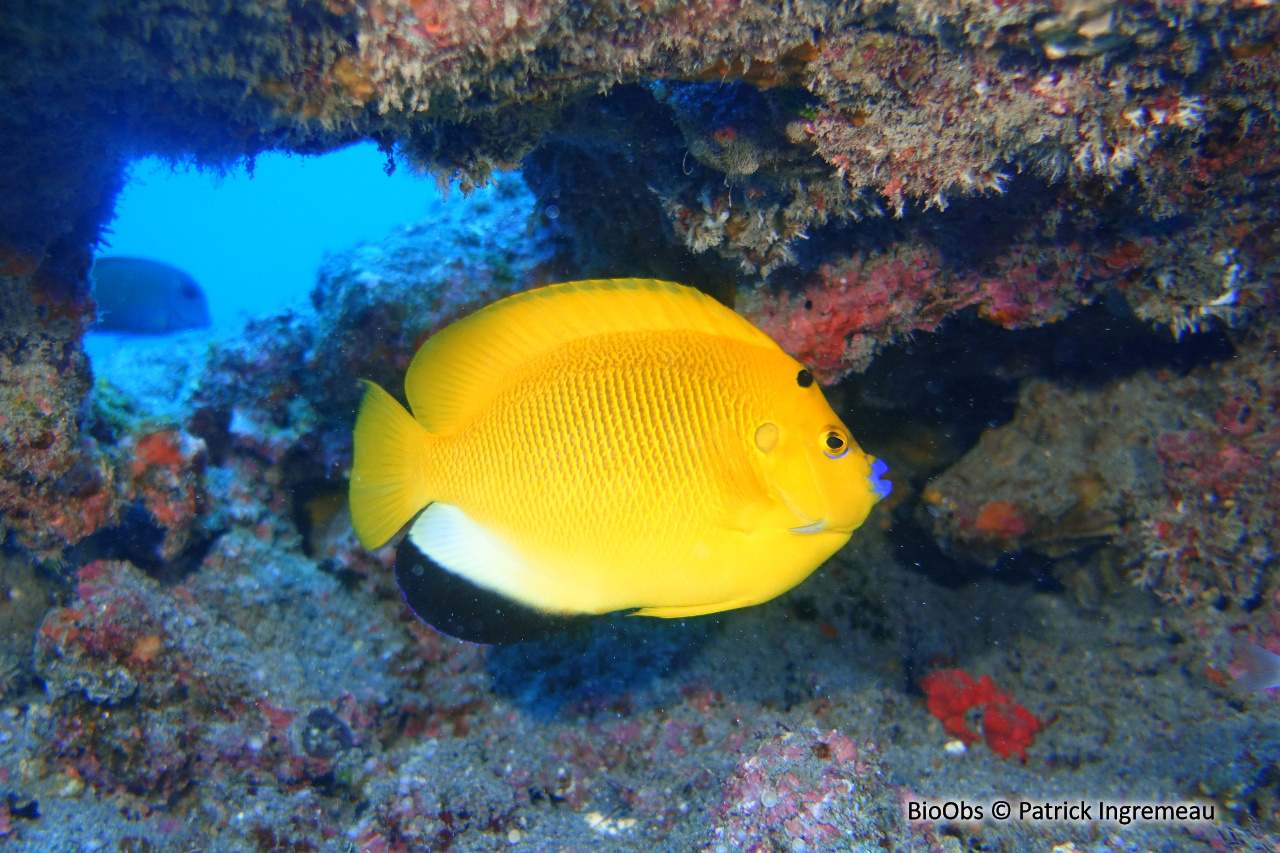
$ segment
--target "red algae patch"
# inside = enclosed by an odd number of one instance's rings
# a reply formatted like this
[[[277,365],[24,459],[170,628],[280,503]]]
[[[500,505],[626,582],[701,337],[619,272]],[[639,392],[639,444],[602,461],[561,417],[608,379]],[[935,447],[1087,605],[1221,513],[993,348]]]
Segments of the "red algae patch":
[[[974,708],[981,710],[983,735],[990,749],[1004,759],[1015,755],[1022,762],[1026,762],[1026,749],[1032,745],[1035,734],[1043,725],[1039,719],[1013,700],[1012,696],[998,689],[988,674],[975,679],[962,669],[942,669],[931,673],[920,680],[920,687],[926,693],[929,712],[942,722],[947,733],[972,744],[980,737],[969,728],[965,715]]]

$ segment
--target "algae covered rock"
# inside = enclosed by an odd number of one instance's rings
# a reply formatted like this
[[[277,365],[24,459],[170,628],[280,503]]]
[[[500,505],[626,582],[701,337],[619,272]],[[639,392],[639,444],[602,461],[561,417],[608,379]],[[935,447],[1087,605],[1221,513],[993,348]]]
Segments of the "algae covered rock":
[[[985,432],[971,451],[923,490],[923,506],[929,524],[946,546],[993,565],[1002,553],[1030,547],[1055,557],[1114,539],[1136,515],[1139,508],[1159,494],[1162,473],[1155,440],[1160,434],[1185,427],[1195,416],[1189,405],[1196,395],[1194,383],[1183,381],[1174,387],[1151,376],[1137,376],[1101,390],[1069,389],[1044,381],[1024,384],[1013,422]]]

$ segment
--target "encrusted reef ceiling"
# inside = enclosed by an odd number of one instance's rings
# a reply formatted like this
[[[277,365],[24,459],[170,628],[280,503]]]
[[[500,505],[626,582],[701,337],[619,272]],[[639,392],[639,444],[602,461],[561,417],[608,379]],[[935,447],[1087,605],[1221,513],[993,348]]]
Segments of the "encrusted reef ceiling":
[[[113,512],[113,473],[80,424],[89,375],[78,340],[92,312],[85,272],[129,158],[152,153],[217,167],[270,149],[314,153],[369,138],[411,164],[470,187],[496,170],[523,166],[564,274],[648,273],[685,278],[728,298],[830,382],[866,366],[885,342],[936,326],[964,307],[1007,329],[1052,322],[1105,293],[1117,294],[1138,316],[1182,334],[1215,320],[1242,326],[1272,302],[1277,252],[1275,195],[1279,16],[1271,0],[1154,3],[1095,0],[903,0],[899,2],[576,2],[411,0],[68,2],[16,3],[0,36],[0,307],[0,405],[4,412],[0,491],[9,530],[24,542],[54,549],[75,541]]]

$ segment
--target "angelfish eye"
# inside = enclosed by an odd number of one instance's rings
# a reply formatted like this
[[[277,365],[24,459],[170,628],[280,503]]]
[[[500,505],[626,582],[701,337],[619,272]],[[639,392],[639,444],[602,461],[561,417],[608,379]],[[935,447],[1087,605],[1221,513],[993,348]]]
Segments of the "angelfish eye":
[[[837,459],[846,455],[850,448],[850,444],[840,432],[836,430],[828,430],[824,435],[822,439],[823,449],[827,456],[833,459]]]

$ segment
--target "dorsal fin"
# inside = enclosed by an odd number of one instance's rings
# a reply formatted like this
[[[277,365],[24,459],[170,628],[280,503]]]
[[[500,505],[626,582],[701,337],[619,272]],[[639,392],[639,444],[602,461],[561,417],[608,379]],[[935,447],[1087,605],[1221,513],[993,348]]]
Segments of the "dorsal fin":
[[[405,380],[406,395],[415,418],[432,434],[452,433],[496,394],[513,370],[567,342],[607,333],[649,330],[694,330],[775,349],[777,344],[742,317],[698,290],[670,282],[642,278],[569,282],[535,289],[502,299],[453,324],[428,339],[414,357]]]

